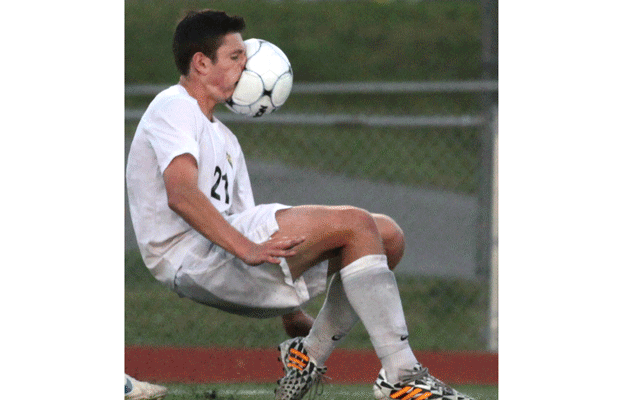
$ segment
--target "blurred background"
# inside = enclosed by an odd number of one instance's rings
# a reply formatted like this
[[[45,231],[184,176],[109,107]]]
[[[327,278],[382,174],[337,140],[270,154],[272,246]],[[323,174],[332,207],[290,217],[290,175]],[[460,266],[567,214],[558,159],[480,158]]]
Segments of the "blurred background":
[[[396,271],[414,349],[471,350],[497,351],[497,77],[497,0],[371,1],[144,1],[126,0],[125,4],[126,142],[127,149],[142,113],[156,92],[179,81],[170,49],[175,24],[189,9],[214,8],[245,17],[247,27],[243,38],[261,38],[274,43],[286,53],[294,70],[294,89],[286,104],[274,114],[257,119],[239,118],[222,106],[216,114],[237,136],[245,152],[257,203],[314,204],[348,204],[389,215],[399,223],[407,236],[407,251]],[[126,207],[126,344],[265,346],[265,334],[275,343],[285,337],[278,320],[251,320],[229,315],[182,300],[155,282],[141,262]],[[365,332],[359,325],[342,346],[354,348],[371,348]],[[323,299],[308,304],[309,313],[316,313]]]

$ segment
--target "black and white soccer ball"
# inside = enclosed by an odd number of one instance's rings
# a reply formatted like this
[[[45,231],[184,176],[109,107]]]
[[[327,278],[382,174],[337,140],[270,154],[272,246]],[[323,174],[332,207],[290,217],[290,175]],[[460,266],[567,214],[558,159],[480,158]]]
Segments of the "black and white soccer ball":
[[[285,53],[275,45],[265,40],[253,38],[244,41],[246,48],[247,62],[236,88],[231,98],[226,102],[226,106],[235,113],[253,117],[259,117],[274,112],[283,105],[291,93],[293,82],[293,73],[291,65]]]

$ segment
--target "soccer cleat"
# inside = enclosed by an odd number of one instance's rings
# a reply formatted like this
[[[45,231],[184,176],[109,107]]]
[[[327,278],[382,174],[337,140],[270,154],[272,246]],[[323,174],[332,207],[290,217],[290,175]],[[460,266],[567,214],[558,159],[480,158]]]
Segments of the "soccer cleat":
[[[161,400],[167,395],[168,389],[164,387],[146,382],[139,381],[126,374],[125,375],[125,399],[138,400]]]
[[[298,337],[286,341],[278,346],[281,356],[280,360],[282,361],[284,368],[285,376],[277,381],[279,386],[275,392],[275,400],[300,400],[312,387],[316,388],[310,397],[318,394],[318,388],[322,382],[327,368],[317,366],[315,361],[309,356],[303,345],[302,338]]]
[[[373,387],[374,396],[378,400],[389,400],[393,399],[406,400],[474,400],[474,399],[456,391],[428,373],[428,369],[418,364],[413,368],[412,375],[407,377],[402,381],[396,384],[392,384],[387,381],[385,371],[381,369]]]

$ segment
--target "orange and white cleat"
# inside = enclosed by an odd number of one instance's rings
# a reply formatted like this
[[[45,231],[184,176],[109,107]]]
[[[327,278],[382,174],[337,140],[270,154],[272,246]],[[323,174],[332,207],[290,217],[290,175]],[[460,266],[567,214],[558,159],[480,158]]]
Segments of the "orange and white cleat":
[[[317,366],[315,360],[309,356],[303,345],[303,338],[297,337],[286,341],[278,346],[281,356],[281,360],[284,368],[285,376],[277,381],[279,386],[276,390],[275,400],[301,400],[308,391],[312,388],[316,389],[310,395],[311,399],[317,394],[321,394],[317,391],[322,382],[327,368],[323,366]]]
[[[472,398],[460,393],[429,374],[427,368],[423,368],[420,364],[416,364],[411,371],[411,375],[407,377],[400,382],[395,384],[387,382],[385,371],[381,369],[373,387],[374,396],[378,400],[474,400]]]

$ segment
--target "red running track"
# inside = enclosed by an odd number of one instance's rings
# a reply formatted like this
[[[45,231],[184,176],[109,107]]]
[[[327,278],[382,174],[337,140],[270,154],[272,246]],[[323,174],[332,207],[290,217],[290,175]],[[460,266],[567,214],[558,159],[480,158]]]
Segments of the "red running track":
[[[278,360],[279,352],[275,349],[190,348],[154,347],[129,346],[125,348],[125,372],[141,380],[150,380],[158,382],[201,383],[274,382],[282,376],[282,366]],[[416,351],[416,357],[437,378],[451,384],[465,384],[498,385],[498,353],[470,352],[452,352]],[[333,383],[372,383],[376,378],[381,364],[372,350],[341,350],[334,351],[327,363],[328,375]]]

